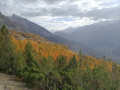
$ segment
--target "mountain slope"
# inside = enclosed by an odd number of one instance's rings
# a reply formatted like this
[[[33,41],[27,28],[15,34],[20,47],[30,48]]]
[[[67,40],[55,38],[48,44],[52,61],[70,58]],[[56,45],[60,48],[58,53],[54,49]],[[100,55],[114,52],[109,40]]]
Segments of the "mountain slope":
[[[15,21],[20,23],[20,24],[24,26],[32,33],[38,34],[38,35],[46,37],[47,36],[53,36],[53,34],[51,33],[46,29],[45,28],[38,25],[30,21],[25,18],[20,17],[14,14],[11,16],[11,19]]]
[[[0,34],[1,38],[0,39],[0,51],[1,49],[0,56],[3,58],[0,58],[0,70],[1,72],[5,72],[9,74],[17,75],[20,78],[16,79],[25,82],[27,86],[33,90],[50,90],[48,89],[54,90],[58,89],[59,90],[65,89],[70,90],[69,86],[72,90],[76,90],[80,88],[80,86],[81,82],[76,83],[76,79],[78,81],[82,81],[82,84],[84,84],[84,87],[91,87],[93,88],[89,88],[92,90],[92,89],[96,90],[96,86],[95,89],[92,86],[96,83],[94,82],[99,82],[100,79],[103,84],[104,85],[99,84],[98,86],[103,86],[106,84],[109,88],[106,89],[108,89],[112,87],[115,86],[117,87],[115,82],[114,81],[118,80],[119,76],[119,72],[115,70],[119,69],[116,64],[106,59],[105,60],[94,58],[96,57],[88,56],[84,56],[81,54],[78,55],[71,51],[65,48],[60,45],[50,42],[46,39],[42,37],[38,36],[34,34],[30,34],[21,32],[18,32],[12,31],[10,33],[4,25],[1,29]],[[6,78],[13,79],[9,81],[9,80],[4,79],[3,74],[1,75],[0,73],[0,87],[4,90],[3,85],[5,85],[5,90],[8,89],[15,89],[25,90],[24,85],[23,83],[23,88],[21,88],[21,84],[17,82],[12,81],[16,78],[9,78],[8,74]],[[89,76],[93,78],[90,78],[90,82],[86,84],[86,83],[89,79]],[[109,85],[107,84],[109,83],[105,81],[107,80],[111,81]],[[116,76],[111,76],[115,73],[114,72],[116,72]],[[58,58],[56,59],[52,58],[53,56]],[[88,78],[85,81],[84,78]],[[83,90],[87,90],[85,89],[81,87]],[[115,69],[113,72],[113,68],[115,68]],[[90,73],[91,74],[86,74],[86,73]],[[96,80],[95,76],[96,78],[97,76],[97,81]],[[65,83],[63,82],[61,81],[65,81]],[[105,87],[101,87],[99,88],[103,88]],[[16,83],[18,84],[17,86]]]
[[[33,33],[37,35],[39,35],[46,38],[51,41],[56,42],[54,43],[58,43],[69,46],[71,50],[72,49],[74,51],[75,51],[79,52],[80,48],[84,54],[87,54],[93,56],[102,56],[104,53],[98,50],[89,48],[86,46],[78,42],[77,42],[70,40],[65,39],[53,34],[46,29],[42,27],[41,26],[34,23],[26,19],[16,15],[12,15],[12,17],[8,17],[1,14],[0,13],[1,23],[0,21],[0,26],[4,24],[11,30],[20,31],[28,33]]]
[[[90,25],[84,26],[85,27],[80,27],[75,29],[70,33],[64,33],[64,31],[60,32],[55,32],[56,35],[60,36],[69,40],[77,41],[78,42],[82,43],[88,47],[91,48],[95,48],[103,51],[109,54],[110,57],[114,57],[113,56],[111,56],[115,54],[111,51],[114,49],[120,46],[120,21],[118,20],[114,20],[116,21],[102,22]],[[115,59],[117,58],[112,58]]]
[[[65,46],[60,44],[55,44],[57,43],[52,42],[45,38],[34,34],[27,33],[21,32],[11,31],[12,41],[16,46],[17,51],[22,50],[24,51],[26,43],[29,41],[30,41],[34,49],[35,51],[36,49],[36,52],[41,54],[42,56],[47,57],[45,58],[52,57],[55,61],[56,59],[60,54],[66,56],[68,60],[69,59],[75,54],[75,53],[68,49],[69,48]]]
[[[108,23],[106,22],[102,23],[104,24],[99,24],[100,23],[96,24],[90,25],[78,28],[72,31],[74,32],[68,34],[61,32],[56,33],[58,32],[55,33],[55,34],[65,38],[68,39],[76,41],[84,44],[90,47],[97,47],[95,48],[104,47],[115,47],[113,46],[117,47],[120,46],[120,38],[119,33],[120,35],[120,29],[119,24],[120,26],[120,21],[115,21],[117,22],[105,24],[104,23]]]
[[[18,30],[16,31],[20,30],[24,32],[29,32],[29,30],[27,28],[20,24],[21,23],[16,22],[10,18],[6,16],[4,16],[0,11],[0,26],[5,25],[11,30]]]

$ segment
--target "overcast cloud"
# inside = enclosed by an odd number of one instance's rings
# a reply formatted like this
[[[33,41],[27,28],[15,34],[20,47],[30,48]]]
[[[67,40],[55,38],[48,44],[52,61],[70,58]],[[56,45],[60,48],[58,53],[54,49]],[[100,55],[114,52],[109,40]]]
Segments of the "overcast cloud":
[[[43,26],[49,30],[59,30],[64,29],[70,27],[82,26],[98,22],[105,20],[120,20],[120,0],[0,0],[0,11],[4,14],[9,16],[13,14],[16,14],[20,16],[24,17],[38,24]]]

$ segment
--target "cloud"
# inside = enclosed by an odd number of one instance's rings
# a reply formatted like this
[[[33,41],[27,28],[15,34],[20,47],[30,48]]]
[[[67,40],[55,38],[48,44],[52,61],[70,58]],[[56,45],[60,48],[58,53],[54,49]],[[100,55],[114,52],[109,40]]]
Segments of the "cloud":
[[[63,2],[65,0],[42,0],[44,1],[48,4],[54,4]]]
[[[100,8],[93,8],[93,10],[86,12],[84,12],[80,11],[78,6],[76,5],[67,5],[69,6],[59,7],[51,7],[48,9],[42,8],[37,11],[38,10],[34,11],[26,11],[19,14],[22,16],[29,17],[44,16],[49,16],[49,15],[54,17],[55,16],[60,16],[66,17],[68,16],[79,17],[83,18],[81,17],[93,17],[95,19],[101,19],[99,18],[108,19],[120,19],[120,6],[115,6],[111,8],[112,7]]]
[[[119,18],[120,5],[119,0],[90,0],[92,1],[86,0],[2,0],[4,1],[0,1],[0,10],[5,13],[5,14],[10,15],[14,13],[24,17],[30,17],[47,16],[65,16],[82,17],[92,17],[96,19],[103,18],[112,18],[114,19]],[[115,13],[110,13],[113,12]]]
[[[40,1],[38,0],[12,0],[16,3],[20,3],[25,4],[31,4],[38,3]]]
[[[71,26],[75,26],[75,25],[79,26],[82,25],[91,24],[94,22],[101,21],[99,20],[106,19],[115,19],[120,20],[120,4],[119,0],[0,0],[0,11],[6,15],[9,15],[7,16],[14,14],[20,15],[20,16],[28,18],[28,19],[46,27],[48,29],[62,29]]]
[[[49,15],[49,10],[45,8],[41,8],[38,10],[36,9],[35,11],[33,8],[33,11],[25,11],[20,13],[21,16],[28,17],[34,17],[41,16],[45,16]]]
[[[119,19],[120,21],[120,6],[116,6],[118,7],[109,8],[99,9],[95,9],[91,11],[86,13],[85,16],[90,17],[94,17],[96,19],[101,19],[99,18],[108,19]]]
[[[51,6],[44,5],[44,7],[38,7],[34,9],[31,11],[32,10],[26,11],[24,11],[20,13],[21,16],[30,17],[44,16],[48,16],[50,15],[54,17],[55,16],[65,16],[63,17],[67,16],[80,17],[93,17],[95,19],[99,19],[101,18],[108,19],[112,18],[110,19],[118,19],[120,18],[119,14],[120,16],[119,12],[120,14],[119,10],[120,12],[120,7],[119,3],[115,2],[111,5],[111,4],[110,2],[106,1],[105,3],[98,1],[96,2],[93,0],[90,2],[86,1],[85,3],[85,0],[83,1],[78,1],[78,2],[74,0],[74,1],[68,0],[65,4],[65,1],[63,4],[59,5],[51,5],[53,6],[49,5]],[[45,0],[45,2],[54,4],[55,3],[61,2],[59,1],[61,0],[53,0],[51,3],[50,0]],[[70,1],[72,2],[73,2],[75,3],[70,3]],[[111,6],[108,5],[108,3],[110,4]],[[62,2],[63,0],[61,1]]]

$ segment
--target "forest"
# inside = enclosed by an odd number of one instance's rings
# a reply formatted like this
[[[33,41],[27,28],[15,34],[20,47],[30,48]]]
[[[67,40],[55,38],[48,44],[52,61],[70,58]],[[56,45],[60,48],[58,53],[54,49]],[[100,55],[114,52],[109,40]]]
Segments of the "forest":
[[[70,50],[65,46],[58,44],[53,43],[46,40],[47,41],[38,40],[40,37],[32,35],[33,34],[23,34],[27,36],[27,38],[22,39],[18,37],[20,33],[11,32],[5,27],[7,26],[2,26],[0,30],[0,72],[9,73],[7,74],[15,75],[20,78],[21,81],[26,83],[27,87],[32,88],[36,87],[39,90],[120,90],[120,65],[119,65],[115,63],[110,59],[105,58],[105,56],[101,59],[97,58],[87,55],[86,56],[82,54],[81,49],[79,53],[80,54],[75,53]],[[15,34],[16,36],[18,38],[15,38]]]

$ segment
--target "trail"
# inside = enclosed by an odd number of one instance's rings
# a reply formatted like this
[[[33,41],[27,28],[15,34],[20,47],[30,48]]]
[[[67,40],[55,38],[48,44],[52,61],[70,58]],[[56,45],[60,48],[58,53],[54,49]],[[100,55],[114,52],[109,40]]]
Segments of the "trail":
[[[25,85],[25,83],[18,81],[16,76],[10,75],[4,73],[0,73],[0,90],[30,90],[32,89],[28,89]]]

